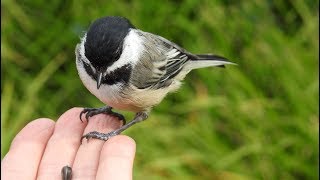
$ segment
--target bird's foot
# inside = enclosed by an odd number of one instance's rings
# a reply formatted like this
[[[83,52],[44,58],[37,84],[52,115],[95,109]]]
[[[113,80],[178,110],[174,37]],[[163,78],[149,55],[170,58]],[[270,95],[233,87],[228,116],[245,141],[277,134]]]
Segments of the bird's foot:
[[[148,118],[148,113],[146,112],[138,112],[133,120],[122,126],[120,128],[108,133],[102,133],[95,131],[90,132],[82,136],[80,143],[85,138],[88,140],[92,138],[98,139],[106,141],[110,138],[114,136],[118,135],[123,131],[137,123],[142,121]]]
[[[96,108],[84,108],[82,112],[80,114],[80,119],[83,123],[82,116],[84,113],[85,115],[85,117],[88,123],[90,117],[94,116],[98,114],[103,114],[101,113],[111,115],[116,117],[120,120],[122,120],[125,125],[126,123],[126,121],[123,115],[119,113],[114,112],[112,111],[112,107],[108,106],[104,106],[106,107]]]
[[[95,138],[93,139],[98,139],[106,141],[110,138],[112,137],[120,134],[121,133],[117,131],[113,131],[108,133],[102,133],[95,131],[91,131],[93,132],[90,132],[82,136],[81,141],[81,143],[83,139],[86,138],[88,142],[90,140],[88,139]]]

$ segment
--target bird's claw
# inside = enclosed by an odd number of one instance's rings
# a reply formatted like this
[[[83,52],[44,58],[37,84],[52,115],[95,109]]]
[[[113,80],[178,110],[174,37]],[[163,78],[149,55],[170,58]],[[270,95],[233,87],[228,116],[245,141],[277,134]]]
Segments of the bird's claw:
[[[82,117],[83,114],[87,114],[85,116],[88,123],[89,113],[89,112],[93,110],[93,108],[85,108],[81,111],[80,115],[80,119],[82,123],[83,122]]]
[[[100,114],[102,113],[111,115],[116,117],[120,120],[122,120],[125,125],[126,123],[126,121],[123,115],[119,113],[113,112],[111,107],[105,106],[107,107],[97,108],[84,108],[80,114],[80,119],[82,123],[83,121],[82,117],[84,113],[85,115],[85,117],[88,123],[90,117],[94,116],[95,115]]]

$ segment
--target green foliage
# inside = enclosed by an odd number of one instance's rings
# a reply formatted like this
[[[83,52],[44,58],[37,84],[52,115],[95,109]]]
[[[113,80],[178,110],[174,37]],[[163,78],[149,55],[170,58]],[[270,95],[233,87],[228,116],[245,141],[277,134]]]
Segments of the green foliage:
[[[92,21],[99,17],[109,15],[118,15],[127,17],[140,29],[161,35],[195,53],[216,53],[226,57],[239,65],[225,68],[210,68],[193,71],[186,79],[184,84],[179,91],[168,96],[151,114],[149,120],[130,129],[124,133],[134,138],[137,144],[134,174],[135,179],[218,179],[319,179],[318,150],[319,121],[318,98],[319,91],[318,64],[319,39],[318,30],[319,1],[264,1],[201,0],[147,1],[146,0],[80,1],[2,0],[1,4],[2,8],[1,49],[1,96],[2,158],[7,151],[13,138],[22,127],[32,120],[41,117],[56,119],[64,112],[74,106],[98,107],[103,105],[84,88],[76,72],[74,49],[83,33]]]

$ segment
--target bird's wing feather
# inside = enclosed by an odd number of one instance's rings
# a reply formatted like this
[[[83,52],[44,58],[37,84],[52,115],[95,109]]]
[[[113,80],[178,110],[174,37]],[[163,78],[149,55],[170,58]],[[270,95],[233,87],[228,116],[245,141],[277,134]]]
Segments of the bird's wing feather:
[[[134,84],[140,89],[149,88],[158,88],[168,86],[171,84],[172,80],[182,69],[186,62],[190,60],[189,54],[184,49],[162,37],[146,32],[138,31],[138,32],[143,39],[144,51],[143,51],[139,62],[137,65],[137,69],[135,73],[140,75],[132,79]]]
[[[225,64],[231,64],[224,58],[219,56],[213,55],[196,55],[189,52],[182,48],[176,44],[160,36],[138,30],[137,32],[143,40],[142,42],[144,47],[140,60],[137,65],[136,72],[132,72],[138,76],[132,77],[132,81],[135,86],[141,89],[148,88],[157,88],[166,87],[170,85],[175,78],[179,75],[183,68],[185,68],[184,75],[194,68],[199,68],[209,66],[222,66]],[[203,60],[203,63],[199,62]]]

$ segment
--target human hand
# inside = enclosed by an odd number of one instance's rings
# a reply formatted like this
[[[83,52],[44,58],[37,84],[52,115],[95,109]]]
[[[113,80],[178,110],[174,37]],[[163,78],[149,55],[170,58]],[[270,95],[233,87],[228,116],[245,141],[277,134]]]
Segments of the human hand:
[[[9,151],[3,159],[1,165],[2,178],[6,180],[17,179],[61,179],[61,168],[67,165],[72,167],[72,179],[119,179],[123,180],[128,179],[132,179],[132,171],[135,152],[135,141],[128,136],[120,135],[111,138],[105,142],[97,139],[83,140],[82,145],[80,142],[82,135],[92,131],[107,132],[113,131],[121,126],[122,122],[110,116],[102,114],[91,117],[89,123],[86,122],[82,123],[79,119],[79,115],[83,108],[74,108],[64,113],[56,122],[49,119],[43,118],[32,121],[22,129],[14,139],[12,143]]]

